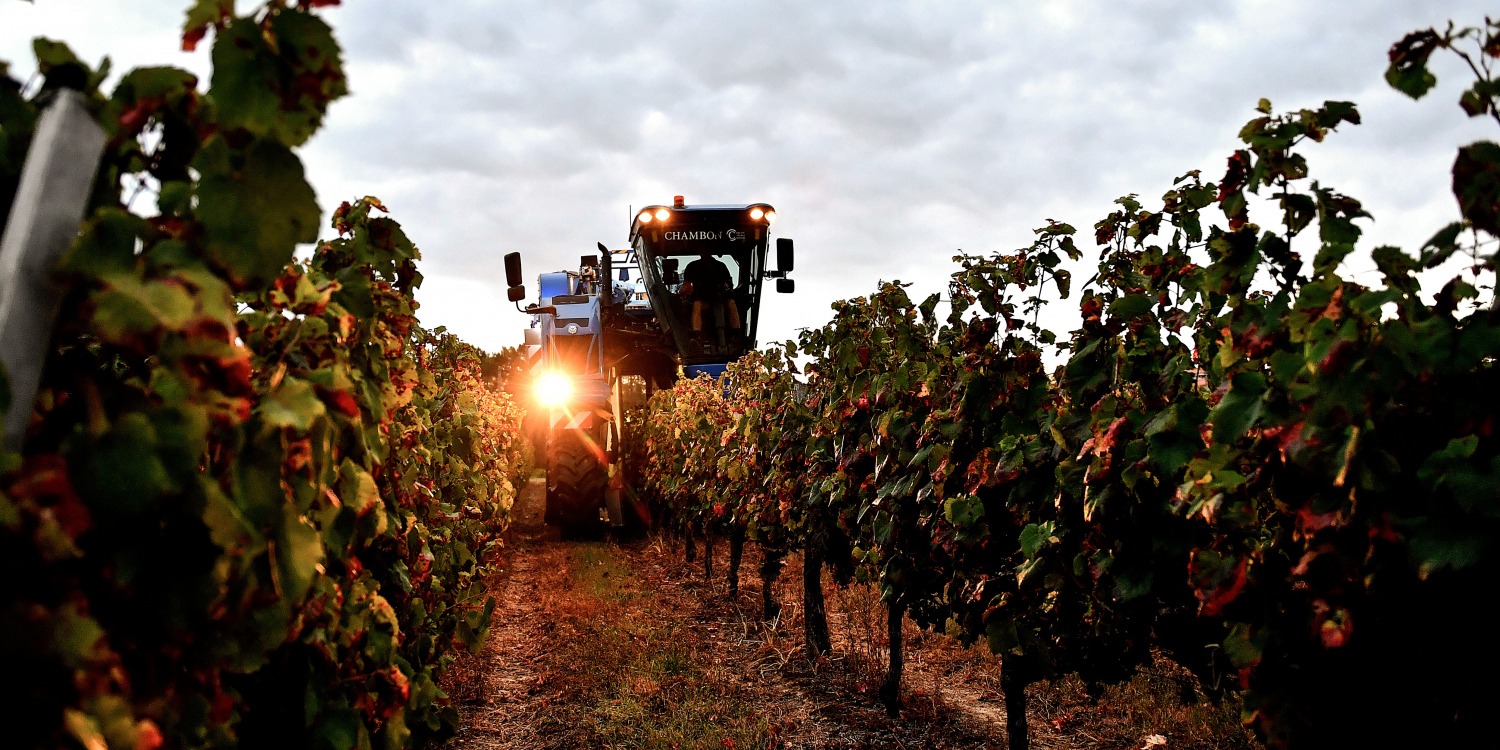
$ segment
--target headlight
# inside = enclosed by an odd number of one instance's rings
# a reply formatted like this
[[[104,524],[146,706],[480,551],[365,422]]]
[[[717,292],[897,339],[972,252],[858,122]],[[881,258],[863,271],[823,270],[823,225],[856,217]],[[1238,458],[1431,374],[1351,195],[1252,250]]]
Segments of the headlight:
[[[750,210],[749,215],[752,220],[759,220],[765,215],[765,211],[759,207],[755,207]]]
[[[638,219],[642,224],[649,223],[655,218],[650,210],[646,211],[642,211],[638,216]]]
[[[671,212],[665,208],[659,208],[655,213],[655,218],[659,221],[666,221],[671,216]]]
[[[573,385],[571,379],[567,374],[556,371],[548,371],[541,374],[537,379],[534,392],[537,402],[546,407],[554,407],[563,405],[571,398],[573,391]]]

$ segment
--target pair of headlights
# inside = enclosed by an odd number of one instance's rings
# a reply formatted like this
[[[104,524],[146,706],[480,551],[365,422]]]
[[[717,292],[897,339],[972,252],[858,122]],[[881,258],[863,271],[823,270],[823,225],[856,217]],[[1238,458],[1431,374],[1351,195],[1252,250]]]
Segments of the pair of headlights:
[[[654,222],[665,223],[671,218],[672,213],[670,209],[663,207],[641,211],[636,220],[643,224]],[[748,210],[749,219],[756,221],[764,220],[768,226],[775,220],[776,214],[773,210],[769,210],[757,206]]]

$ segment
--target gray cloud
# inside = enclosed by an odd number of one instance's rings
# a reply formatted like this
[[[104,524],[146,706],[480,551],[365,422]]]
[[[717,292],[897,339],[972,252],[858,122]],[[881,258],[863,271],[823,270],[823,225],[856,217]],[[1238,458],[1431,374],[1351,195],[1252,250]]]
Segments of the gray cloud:
[[[1261,96],[1283,111],[1342,98],[1358,102],[1366,121],[1307,151],[1318,179],[1365,201],[1377,220],[1367,225],[1370,239],[1412,246],[1455,215],[1445,181],[1455,145],[1494,136],[1492,124],[1464,119],[1455,106],[1462,72],[1439,59],[1440,88],[1431,102],[1413,103],[1387,88],[1381,78],[1389,46],[1411,29],[1444,23],[1479,24],[1488,8],[1478,0],[1377,0],[1190,2],[853,2],[520,2],[351,0],[325,12],[345,49],[353,96],[335,105],[326,127],[302,153],[326,212],[343,200],[373,193],[384,200],[424,252],[423,320],[491,349],[519,343],[527,318],[503,303],[502,254],[520,249],[529,275],[573,266],[599,242],[623,246],[630,209],[683,194],[692,202],[772,202],[781,211],[776,233],[797,239],[798,293],[768,297],[761,339],[774,340],[825,322],[833,299],[867,294],[881,278],[911,280],[915,296],[943,289],[955,251],[987,252],[1029,245],[1033,229],[1053,217],[1086,230],[1124,193],[1137,193],[1148,206],[1190,168],[1216,180]],[[0,54],[21,69],[31,64],[26,42],[35,33],[72,39],[85,58],[112,53],[118,68],[163,62],[202,70],[207,55],[175,52],[185,0],[144,0],[125,8],[107,0],[52,0],[6,7]]]

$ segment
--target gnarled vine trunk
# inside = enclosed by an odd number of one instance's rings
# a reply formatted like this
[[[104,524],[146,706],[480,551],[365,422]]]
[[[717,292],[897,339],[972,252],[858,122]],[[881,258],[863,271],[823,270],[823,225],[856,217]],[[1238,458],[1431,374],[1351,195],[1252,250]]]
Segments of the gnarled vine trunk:
[[[900,697],[900,682],[904,664],[903,647],[903,624],[906,606],[893,600],[889,603],[887,624],[889,647],[888,667],[884,683],[880,690],[880,696],[890,718],[898,718],[901,706]]]
[[[1007,750],[1029,750],[1029,732],[1026,716],[1026,700],[1025,689],[1033,680],[1029,671],[1023,664],[1021,658],[1002,655],[1000,681],[1006,715]]]
[[[814,549],[806,549],[803,554],[803,586],[804,608],[805,642],[810,657],[817,657],[827,653],[832,649],[827,619],[822,580],[823,559],[821,553]]]
[[[769,621],[778,618],[780,614],[780,606],[774,595],[774,584],[778,580],[784,565],[785,550],[779,550],[766,549],[763,553],[762,561],[759,569],[762,585],[763,619]]]
[[[715,538],[713,526],[710,524],[705,526],[704,541],[704,578],[707,580],[712,578],[713,554],[713,547]]]
[[[739,591],[739,573],[742,557],[745,538],[745,528],[740,524],[736,523],[730,526],[729,535],[729,557],[727,578],[728,588],[728,594],[730,598],[737,598]]]

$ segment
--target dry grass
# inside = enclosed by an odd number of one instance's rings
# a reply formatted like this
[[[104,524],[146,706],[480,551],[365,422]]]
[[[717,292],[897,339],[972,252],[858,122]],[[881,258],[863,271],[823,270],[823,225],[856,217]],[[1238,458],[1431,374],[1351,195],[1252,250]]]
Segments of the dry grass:
[[[715,578],[704,580],[702,559],[687,565],[681,544],[660,536],[623,544],[562,542],[538,527],[520,527],[509,552],[511,567],[489,583],[500,604],[484,654],[461,657],[442,683],[462,712],[464,727],[447,746],[452,750],[609,748],[1004,748],[998,661],[982,649],[967,648],[945,635],[905,626],[907,663],[901,717],[888,719],[877,697],[888,649],[884,607],[872,586],[825,587],[834,652],[811,660],[802,645],[800,558],[790,558],[774,590],[783,610],[777,621],[760,620],[759,551],[747,545],[739,597],[730,599],[724,583],[727,544],[716,544]],[[1028,720],[1033,748],[1220,748],[1252,750],[1258,747],[1236,723],[1236,707],[1199,701],[1187,675],[1164,660],[1093,702],[1076,680],[1034,685],[1028,692]]]

